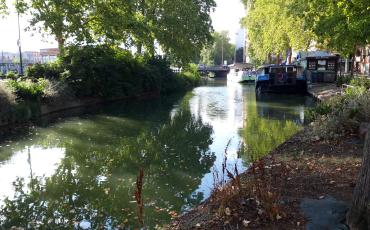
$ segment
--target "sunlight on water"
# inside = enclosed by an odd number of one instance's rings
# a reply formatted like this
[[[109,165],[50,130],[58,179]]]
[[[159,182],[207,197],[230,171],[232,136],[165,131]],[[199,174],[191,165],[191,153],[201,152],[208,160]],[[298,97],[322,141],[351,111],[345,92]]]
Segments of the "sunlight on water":
[[[46,149],[39,147],[30,147],[21,151],[15,152],[9,160],[0,164],[0,181],[1,185],[0,194],[0,200],[7,196],[13,197],[14,190],[12,184],[18,178],[25,178],[27,184],[31,177],[38,177],[45,176],[47,177],[52,176],[64,156],[65,149],[61,148],[46,148]]]

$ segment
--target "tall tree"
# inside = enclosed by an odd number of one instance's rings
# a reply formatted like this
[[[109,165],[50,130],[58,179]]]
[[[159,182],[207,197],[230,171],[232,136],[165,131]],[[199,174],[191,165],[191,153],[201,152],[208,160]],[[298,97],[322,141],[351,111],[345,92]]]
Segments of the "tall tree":
[[[19,11],[31,15],[30,24],[28,29],[38,31],[43,34],[54,35],[60,50],[62,53],[67,40],[70,40],[76,42],[82,42],[91,41],[89,27],[87,23],[89,19],[88,8],[91,4],[91,0],[84,0],[80,1],[76,0],[19,0],[17,6],[16,6]]]
[[[227,61],[228,65],[234,61],[235,49],[235,45],[234,45],[230,43],[230,39],[227,31],[223,31],[221,32],[217,32],[213,33],[213,37],[214,41],[213,45],[204,48],[201,55],[201,62],[208,65],[219,65],[223,64],[221,60]]]
[[[304,19],[298,15],[290,13],[296,4],[295,0],[243,0],[244,3],[247,9],[247,16],[243,19],[242,23],[248,30],[248,34],[250,42],[250,46],[249,51],[251,56],[257,61],[265,61],[269,56],[273,55],[277,56],[286,54],[286,52],[292,48],[297,49],[307,49],[311,43],[312,37],[312,33],[304,28]]]
[[[350,1],[344,0],[339,0],[335,1],[329,0],[313,0],[308,3],[308,9],[305,15],[305,19],[307,20],[307,27],[315,33],[319,44],[326,48],[340,53],[345,56],[349,57],[351,55],[354,59],[357,49],[360,47],[370,43],[370,2],[367,0],[354,0]]]
[[[216,6],[214,0],[165,0],[161,1],[149,0],[115,0],[105,1],[83,0],[20,0],[23,10],[32,16],[30,23],[30,27],[55,36],[61,50],[66,42],[79,43],[109,43],[117,45],[124,43],[127,48],[136,45],[139,52],[144,48],[147,53],[153,55],[156,47],[160,48],[179,62],[188,62],[199,53],[202,48],[212,40],[211,32],[213,31],[209,12]]]

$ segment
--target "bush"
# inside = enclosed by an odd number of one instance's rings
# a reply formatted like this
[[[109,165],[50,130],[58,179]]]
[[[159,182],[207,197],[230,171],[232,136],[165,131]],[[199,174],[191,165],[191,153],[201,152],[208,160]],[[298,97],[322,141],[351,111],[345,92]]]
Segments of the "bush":
[[[0,82],[0,113],[1,115],[11,110],[11,109],[15,104],[15,96],[10,87],[8,87],[6,83],[1,81]]]
[[[336,85],[339,87],[343,85],[344,84],[349,84],[351,80],[353,77],[349,76],[338,76],[336,81]]]
[[[321,116],[328,115],[331,111],[332,113],[332,105],[328,103],[322,102],[323,103],[319,103],[316,107],[307,109],[305,112],[305,123],[310,123],[314,121],[320,117]]]
[[[199,85],[201,78],[196,64],[189,64],[189,65],[185,67],[183,72],[181,73],[182,77],[184,77],[188,84],[189,85],[192,87]]]
[[[189,84],[194,85],[196,81],[191,78],[192,73],[185,77],[181,77],[174,74],[170,68],[167,58],[157,57],[152,58],[138,57],[134,58],[130,52],[118,48],[114,48],[104,45],[99,46],[69,47],[65,55],[62,59],[64,67],[67,71],[66,80],[73,89],[78,97],[95,97],[110,98],[130,96],[136,96],[148,92],[156,92],[169,93],[185,89]]]
[[[358,132],[361,123],[370,121],[370,91],[364,91],[351,94],[346,94],[342,96],[337,96],[329,100],[326,105],[329,108],[327,113],[317,116],[316,121],[312,123],[313,131],[315,136],[319,136],[321,138],[331,139],[345,134]]]
[[[370,79],[362,77],[357,77],[359,78],[354,78],[350,81],[350,85],[358,87],[361,87],[366,89],[370,89]]]
[[[18,100],[34,100],[39,101],[44,93],[44,91],[48,83],[48,81],[44,79],[39,79],[35,82],[30,79],[26,79],[26,80],[19,81],[13,80],[8,81],[8,84],[16,94]]]
[[[59,62],[53,62],[55,63],[44,64],[40,64],[38,63],[31,66],[27,68],[26,73],[27,78],[36,79],[43,78],[51,80],[59,80],[64,70],[63,69]]]
[[[18,74],[16,74],[16,73],[12,71],[8,71],[6,75],[5,74],[5,79],[16,80],[18,78]]]

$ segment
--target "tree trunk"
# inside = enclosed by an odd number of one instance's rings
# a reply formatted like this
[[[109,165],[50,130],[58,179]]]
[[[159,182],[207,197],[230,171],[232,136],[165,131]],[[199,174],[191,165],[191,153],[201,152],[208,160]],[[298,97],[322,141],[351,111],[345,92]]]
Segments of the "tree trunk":
[[[60,37],[57,37],[58,47],[60,54],[58,55],[63,56],[64,54],[65,49],[64,45],[65,41],[64,38]]]
[[[293,52],[292,48],[289,48],[288,51],[288,55],[289,55],[287,59],[289,60],[287,60],[288,62],[289,63],[286,63],[290,65],[292,62],[292,50]]]
[[[351,73],[351,77],[355,76],[354,75],[355,62],[356,58],[357,49],[357,45],[354,45],[354,48],[352,54],[352,64]]]
[[[365,142],[364,151],[363,161],[362,165],[354,192],[353,196],[352,205],[347,216],[348,224],[352,230],[370,229],[370,128],[368,125],[367,129],[367,133]]]
[[[140,42],[138,42],[137,47],[137,54],[141,55],[142,53],[142,43]]]
[[[280,64],[280,53],[275,55],[277,56],[276,57],[275,64],[278,65]]]

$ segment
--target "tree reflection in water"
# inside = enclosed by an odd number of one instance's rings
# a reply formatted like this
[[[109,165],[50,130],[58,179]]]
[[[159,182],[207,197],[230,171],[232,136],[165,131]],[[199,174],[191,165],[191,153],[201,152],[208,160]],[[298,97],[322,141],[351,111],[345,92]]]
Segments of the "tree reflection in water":
[[[310,107],[310,102],[304,102],[308,99],[303,96],[271,94],[261,95],[257,98],[254,90],[248,90],[244,95],[248,98],[245,102],[245,106],[247,113],[244,129],[241,129],[240,134],[243,138],[244,145],[242,149],[243,155],[246,161],[249,162],[257,160],[264,156],[295,134],[300,130],[304,119],[305,103]]]
[[[14,198],[5,200],[0,213],[0,222],[2,227],[6,229],[15,226],[30,228],[60,229],[89,228],[95,229],[135,227],[137,224],[135,211],[136,205],[133,198],[136,176],[140,168],[144,168],[145,172],[143,192],[144,202],[144,223],[148,226],[161,225],[169,221],[171,211],[179,212],[184,205],[198,204],[203,198],[203,194],[193,194],[204,174],[208,173],[215,160],[214,154],[209,151],[209,146],[212,142],[212,128],[192,116],[189,109],[186,99],[174,115],[159,125],[149,125],[134,121],[128,122],[116,117],[98,116],[91,124],[85,123],[83,128],[73,125],[58,129],[58,132],[40,139],[48,148],[52,142],[49,138],[63,137],[61,141],[57,142],[59,147],[65,148],[65,157],[54,174],[47,178],[34,178],[27,184],[24,179],[17,180],[14,184],[15,191]],[[89,140],[89,144],[84,144]]]

